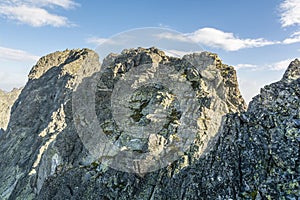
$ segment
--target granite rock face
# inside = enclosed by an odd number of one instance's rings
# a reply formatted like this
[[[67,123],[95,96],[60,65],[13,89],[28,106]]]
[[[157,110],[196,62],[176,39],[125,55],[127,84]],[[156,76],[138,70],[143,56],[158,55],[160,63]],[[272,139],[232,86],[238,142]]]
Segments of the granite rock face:
[[[300,115],[299,111],[300,97],[300,62],[296,60],[290,64],[281,81],[264,87],[260,95],[256,96],[247,108],[238,88],[236,74],[234,68],[223,64],[216,54],[205,52],[187,55],[180,59],[166,56],[163,52],[155,48],[145,49],[141,48],[125,50],[119,55],[111,54],[104,61],[100,73],[93,73],[101,69],[96,53],[88,49],[57,52],[44,57],[33,68],[29,75],[29,80],[12,109],[8,130],[0,136],[0,182],[0,199],[221,199],[298,199],[300,195],[299,185],[300,179],[299,147],[300,141]],[[78,133],[78,120],[73,112],[84,113],[84,108],[74,106],[74,94],[81,88],[88,89],[90,77],[97,77],[94,108],[99,125],[109,141],[119,148],[122,156],[129,151],[139,154],[148,154],[152,160],[157,159],[174,139],[180,137],[179,131],[180,121],[184,115],[178,95],[182,88],[178,87],[172,90],[159,82],[144,85],[134,90],[129,99],[123,99],[114,93],[122,83],[130,78],[132,72],[146,65],[152,66],[149,77],[132,75],[139,83],[152,76],[159,65],[172,69],[191,87],[197,110],[193,110],[196,122],[196,131],[191,144],[184,152],[180,152],[179,159],[152,171],[146,166],[139,166],[139,170],[120,170],[118,160],[123,158],[113,155],[94,158]],[[136,125],[145,126],[150,123],[157,108],[164,108],[167,118],[158,134],[150,134],[145,138],[138,135],[128,134],[117,122],[123,115],[117,116],[112,108],[116,105],[126,105],[128,113],[122,113]]]
[[[217,143],[209,154],[203,158],[198,160],[195,164],[187,167],[167,185],[166,191],[176,188],[168,198],[202,199],[299,199],[300,195],[300,160],[299,134],[300,129],[299,125],[300,85],[300,62],[296,59],[289,66],[281,81],[264,87],[261,91],[261,94],[255,97],[250,104],[248,110],[244,112],[226,115],[223,130],[218,137]],[[187,186],[184,193],[179,190],[183,185]],[[186,181],[191,181],[191,184],[187,184]],[[160,198],[164,193],[160,193]]]
[[[0,136],[1,146],[0,150],[1,160],[0,167],[1,169],[0,178],[2,182],[0,188],[0,199],[34,199],[39,192],[46,178],[54,174],[56,170],[68,168],[72,166],[79,166],[80,160],[84,158],[86,153],[78,137],[76,137],[76,131],[71,120],[72,115],[71,111],[72,105],[71,100],[72,88],[75,82],[79,81],[76,75],[77,70],[84,66],[88,66],[92,63],[95,68],[99,66],[97,53],[90,50],[84,49],[82,50],[67,50],[63,52],[56,52],[40,59],[29,75],[29,80],[11,109],[11,119],[6,132]],[[65,162],[69,164],[62,166],[60,165]],[[88,70],[85,74],[89,75]]]
[[[6,130],[10,117],[10,114],[11,108],[18,97],[22,89],[16,89],[16,88],[9,92],[1,91],[0,89],[0,128],[3,133],[5,129]]]

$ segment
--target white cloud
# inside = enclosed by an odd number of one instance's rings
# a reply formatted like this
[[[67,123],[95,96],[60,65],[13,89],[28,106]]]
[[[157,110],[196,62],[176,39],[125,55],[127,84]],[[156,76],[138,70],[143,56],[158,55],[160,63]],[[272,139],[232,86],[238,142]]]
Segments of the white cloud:
[[[87,38],[86,41],[88,43],[96,45],[100,45],[103,44],[103,43],[108,41],[110,39],[104,38],[90,37],[92,38]]]
[[[236,51],[242,49],[249,48],[267,46],[265,45],[270,45],[278,43],[279,42],[269,41],[262,38],[252,39],[241,39],[236,36],[232,33],[228,32],[224,32],[220,30],[212,28],[203,28],[198,30],[193,33],[188,34],[186,35],[194,41],[210,47],[219,48],[229,51]]]
[[[176,40],[186,42],[193,42],[190,38],[185,35],[187,34],[176,34],[168,32],[164,32],[166,33],[161,33],[156,35],[156,37],[161,38],[159,39],[163,39]]]
[[[80,5],[79,4],[71,0],[32,0],[30,1],[36,5],[50,6],[52,5],[61,7],[65,9],[70,9],[75,7]]]
[[[236,51],[242,49],[257,47],[259,47],[276,44],[280,43],[281,42],[273,41],[269,41],[265,39],[261,38],[253,39],[245,38],[247,39],[241,39],[233,34],[233,33],[228,32],[224,32],[220,30],[213,28],[201,28],[203,29],[199,29],[196,31],[191,33],[187,33],[183,35],[168,33],[163,33],[158,35],[159,38],[171,39],[175,40],[184,41],[191,41],[210,47],[223,49],[227,51]]]
[[[69,9],[74,7],[80,5],[71,0],[16,0],[12,1],[8,0],[4,0],[4,1],[0,3],[0,16],[17,21],[17,22],[27,24],[35,27],[39,27],[48,25],[56,27],[69,26],[73,25],[69,21],[66,17],[58,15],[51,13],[46,9],[51,8],[54,6],[61,7],[65,9]]]
[[[39,58],[39,56],[33,55],[27,52],[22,50],[14,49],[3,47],[0,46],[0,59],[5,60],[22,61],[37,61]]]
[[[294,25],[300,25],[300,0],[284,0],[280,5],[280,20],[282,27],[286,27]]]
[[[9,91],[14,88],[16,87],[20,87],[25,85],[27,79],[27,75],[30,70],[32,65],[38,61],[39,57],[39,56],[34,55],[23,50],[9,48],[0,46],[0,64],[1,62],[0,69],[0,89],[5,89],[3,90]]]
[[[236,71],[237,70],[242,69],[255,69],[259,66],[251,64],[250,64],[239,64],[235,66]]]
[[[300,42],[300,32],[296,32],[292,34],[290,38],[288,38],[283,41],[283,44],[291,44]]]
[[[268,67],[270,70],[280,71],[281,70],[285,70],[287,69],[289,65],[294,59],[286,59],[284,60],[270,64]]]
[[[55,27],[67,26],[69,23],[67,19],[67,18],[49,13],[49,12],[44,9],[24,6],[13,7],[5,6],[1,6],[0,9],[0,14],[5,15],[7,18],[19,21],[20,22],[31,25],[31,26],[38,27],[47,25],[51,25]]]
[[[240,70],[244,69],[254,71],[265,70],[274,71],[278,71],[285,70],[287,69],[289,65],[294,59],[290,58],[288,59],[287,59],[272,63],[268,64],[260,64],[262,65],[254,64],[237,64],[235,67],[236,70]]]

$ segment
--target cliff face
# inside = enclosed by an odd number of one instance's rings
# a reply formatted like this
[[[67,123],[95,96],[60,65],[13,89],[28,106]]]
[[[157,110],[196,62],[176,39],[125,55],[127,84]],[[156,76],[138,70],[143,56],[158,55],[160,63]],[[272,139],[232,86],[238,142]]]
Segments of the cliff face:
[[[2,132],[6,129],[10,118],[10,114],[11,108],[18,97],[22,89],[14,89],[10,92],[5,92],[0,90],[0,130],[1,130],[0,132]]]
[[[1,199],[33,199],[40,190],[45,180],[48,176],[53,175],[57,166],[64,162],[63,158],[68,159],[67,163],[78,165],[79,160],[86,154],[79,139],[76,135],[76,131],[71,120],[72,115],[71,110],[72,105],[71,100],[72,89],[76,78],[76,72],[82,67],[93,63],[93,67],[99,67],[98,58],[95,52],[85,49],[83,50],[67,50],[63,52],[56,52],[40,59],[29,75],[29,80],[19,97],[12,108],[11,119],[7,131],[0,137],[1,145],[0,153],[1,157],[0,169],[1,168],[0,178],[2,182],[0,189]],[[73,151],[77,153],[71,155]],[[67,168],[71,166],[64,166]]]
[[[181,59],[169,57],[156,48],[124,50],[120,55],[109,55],[105,60],[99,73],[92,74],[100,68],[97,54],[90,50],[68,50],[51,54],[40,59],[29,75],[29,80],[12,109],[12,113],[7,133],[0,135],[0,182],[0,199],[167,199],[277,199],[281,196],[296,200],[300,195],[299,187],[300,175],[299,161],[300,95],[300,63],[297,59],[291,63],[281,81],[265,87],[258,96],[254,98],[247,109],[244,101],[239,92],[235,70],[231,67],[223,64],[216,54],[205,52],[185,56]],[[102,142],[87,131],[82,134],[79,128],[95,125],[84,114],[94,110],[97,122],[108,141],[120,150],[98,155],[104,145],[91,148],[91,144]],[[150,133],[145,138],[139,127],[147,128],[152,121],[160,119],[162,112],[166,119],[156,134]],[[178,160],[172,158],[172,145],[183,139],[190,142],[184,149],[175,149]],[[149,161],[149,165],[138,164],[137,168],[132,162],[128,162],[129,155],[139,156],[142,161]],[[189,116],[194,123],[182,130],[181,126]],[[89,102],[90,94],[93,105],[85,104],[84,98]],[[186,105],[180,98],[189,96]],[[87,143],[85,138],[92,138],[94,143]],[[189,94],[181,95],[185,89],[190,89]],[[154,78],[163,72],[165,77]],[[121,121],[125,118],[132,121]],[[84,97],[79,94],[89,94]],[[131,130],[127,130],[129,123]]]

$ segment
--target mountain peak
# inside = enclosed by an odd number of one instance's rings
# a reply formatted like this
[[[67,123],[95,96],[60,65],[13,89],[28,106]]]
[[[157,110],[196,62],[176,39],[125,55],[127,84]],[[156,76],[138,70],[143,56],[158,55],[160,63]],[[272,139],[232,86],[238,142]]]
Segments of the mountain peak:
[[[284,74],[283,77],[284,80],[289,80],[289,81],[298,79],[299,77],[300,79],[300,61],[297,59],[295,59],[295,60],[291,62]]]
[[[28,76],[29,80],[32,80],[40,78],[43,75],[49,70],[53,68],[60,68],[66,73],[72,74],[76,74],[80,66],[79,63],[83,60],[89,55],[92,54],[93,57],[98,57],[94,51],[85,48],[83,49],[79,49],[69,50],[67,49],[63,51],[57,51],[48,55],[44,56],[40,58],[36,65],[32,68]]]
[[[91,50],[68,50],[51,54],[40,59],[30,72],[29,80],[13,107],[8,129],[0,135],[0,182],[0,199],[171,199],[277,199],[281,198],[298,199],[299,195],[298,182],[300,178],[298,173],[299,155],[300,100],[299,81],[289,81],[299,78],[299,60],[292,61],[284,76],[284,80],[265,87],[261,94],[254,98],[248,110],[238,88],[236,73],[233,67],[224,64],[216,54],[204,52],[187,55],[182,58],[171,57],[156,48],[125,49],[121,54],[111,54],[104,59],[99,75],[92,69],[99,69],[99,60],[97,54]],[[162,122],[159,126],[147,127],[150,122]],[[77,126],[83,126],[89,128],[81,133]],[[182,140],[186,146],[180,146]]]

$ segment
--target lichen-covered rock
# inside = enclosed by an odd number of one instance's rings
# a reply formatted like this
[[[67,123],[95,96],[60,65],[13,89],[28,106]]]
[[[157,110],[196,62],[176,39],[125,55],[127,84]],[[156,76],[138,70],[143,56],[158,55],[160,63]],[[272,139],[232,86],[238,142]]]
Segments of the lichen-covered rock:
[[[80,108],[72,107],[72,95],[89,80],[93,72],[99,69],[98,56],[88,49],[57,52],[41,59],[29,75],[29,81],[14,105],[8,131],[0,136],[0,182],[0,195],[1,199],[132,199],[298,199],[300,195],[299,184],[300,180],[299,155],[300,106],[299,75],[300,63],[297,59],[290,65],[282,80],[263,88],[261,94],[255,97],[247,110],[245,103],[239,92],[235,70],[231,67],[223,64],[215,54],[204,52],[185,56],[181,59],[166,56],[163,52],[155,48],[146,49],[141,48],[125,50],[119,55],[110,54],[104,61],[97,85],[95,100],[96,116],[104,133],[121,151],[130,151],[140,153],[150,153],[154,158],[165,148],[169,141],[178,139],[178,123],[183,115],[176,95],[178,91],[172,90],[159,83],[149,84],[134,90],[129,99],[112,99],[114,89],[118,89],[120,83],[128,78],[131,72],[148,64],[155,67],[159,65],[174,68],[185,82],[189,83],[197,101],[197,131],[191,145],[178,159],[157,170],[127,172],[118,170],[108,162],[113,157],[92,157],[82,142],[75,127],[77,120],[74,116],[74,112],[83,112]],[[120,118],[112,113],[112,102],[124,105],[129,112],[125,115],[133,122],[142,126],[155,119],[156,109],[163,109],[167,120],[158,134],[151,134],[146,138],[133,134],[129,134],[120,128],[113,117]],[[135,76],[138,83],[144,81],[145,76]]]
[[[5,129],[6,130],[10,117],[10,114],[11,108],[18,97],[22,89],[16,89],[16,88],[9,92],[7,92],[0,90],[0,130],[1,128],[3,133]]]
[[[299,136],[300,100],[300,79],[294,78],[299,75],[300,64],[297,59],[290,64],[282,80],[278,82],[264,87],[260,95],[256,96],[250,104],[247,112],[227,115],[222,132],[218,135],[218,139],[211,152],[204,157],[200,159],[193,165],[187,167],[174,177],[163,191],[157,194],[157,198],[162,198],[165,191],[173,189],[168,198],[173,199],[281,199],[299,199],[300,195],[300,149],[299,144],[300,140]]]
[[[239,92],[234,68],[222,64],[219,58],[214,54],[205,52],[186,56],[182,59],[169,57],[157,49],[153,48],[147,49],[140,48],[138,49],[125,50],[119,55],[109,55],[104,61],[98,86],[99,90],[96,93],[96,111],[99,122],[105,134],[121,149],[144,153],[149,152],[160,152],[166,142],[176,137],[176,129],[180,114],[176,98],[172,92],[159,83],[143,86],[134,91],[125,107],[129,108],[128,118],[132,118],[137,124],[147,124],[151,112],[156,105],[162,105],[166,110],[169,121],[164,125],[164,129],[157,134],[150,134],[149,138],[143,139],[130,135],[119,129],[114,120],[111,111],[112,95],[112,91],[117,89],[116,84],[124,77],[126,81],[126,74],[136,68],[140,68],[144,65],[156,63],[166,67],[170,66],[177,70],[186,80],[192,86],[199,104],[198,126],[199,130],[192,145],[176,162],[170,163],[165,167],[150,173],[143,172],[136,174],[123,172],[112,169],[117,166],[109,166],[102,160],[106,158],[100,158],[91,164],[81,166],[81,168],[74,168],[63,175],[59,174],[51,177],[45,183],[39,194],[39,199],[57,199],[62,198],[89,199],[152,199],[171,181],[172,177],[179,175],[182,170],[196,162],[206,150],[208,152],[214,142],[212,140],[221,129],[222,119],[228,113],[245,111],[246,105]],[[62,189],[64,182],[68,179],[68,189]],[[161,179],[166,179],[165,186],[159,184]],[[144,82],[142,74],[136,82]],[[156,198],[168,198],[162,196]],[[117,157],[119,161],[123,158]],[[122,102],[122,98],[117,99]]]
[[[96,111],[100,125],[104,128],[104,132],[109,132],[108,137],[121,149],[138,151],[142,153],[150,152],[151,156],[158,154],[162,151],[154,152],[153,143],[162,144],[166,141],[173,141],[173,138],[179,136],[179,131],[176,131],[181,123],[179,118],[186,118],[180,109],[178,94],[184,88],[174,87],[172,92],[167,90],[172,87],[170,82],[167,86],[159,83],[144,85],[133,91],[129,98],[129,102],[121,94],[125,87],[121,86],[120,91],[116,92],[116,96],[112,96],[113,90],[118,90],[117,82],[123,81],[125,85],[131,77],[135,77],[137,75],[125,76],[132,71],[140,69],[139,73],[142,73],[142,69],[144,65],[153,64],[157,63],[162,68],[174,68],[192,88],[199,106],[198,110],[194,111],[200,113],[196,116],[198,133],[193,137],[195,137],[189,152],[185,152],[184,164],[178,164],[183,167],[198,159],[207,148],[207,146],[211,140],[219,131],[223,116],[228,113],[244,111],[246,107],[245,103],[240,94],[234,69],[222,64],[219,58],[214,54],[206,52],[186,56],[182,59],[169,57],[159,50],[154,48],[146,49],[141,48],[137,49],[125,50],[119,55],[110,55],[103,63],[98,87],[102,89],[96,92]],[[160,113],[157,108],[164,108],[168,120],[162,125],[163,129],[158,132],[159,137],[151,137],[141,140],[141,135],[137,137],[131,136],[135,126],[129,123],[137,125],[148,125],[153,113]],[[157,68],[153,67],[149,71],[147,75],[141,74],[136,78],[135,83],[145,82],[151,77],[160,76],[160,73],[154,73],[155,70],[159,71],[159,66]],[[132,118],[131,122],[124,121],[126,127],[129,127],[131,134],[121,130],[116,122],[126,119]],[[111,103],[124,105],[125,108],[130,108],[122,112],[122,108],[117,108],[118,115],[113,117]],[[166,155],[161,162],[171,162]],[[112,131],[106,129],[108,124],[113,126]],[[161,150],[166,148],[169,145],[161,145]],[[163,82],[162,78],[157,82]],[[152,165],[151,169],[156,169]],[[119,157],[116,161],[120,161]],[[148,169],[140,170],[147,171]]]
[[[299,69],[300,61],[297,59],[292,62],[291,63],[288,68],[284,74],[283,79],[283,81],[291,81],[296,80],[300,78],[300,67]]]

